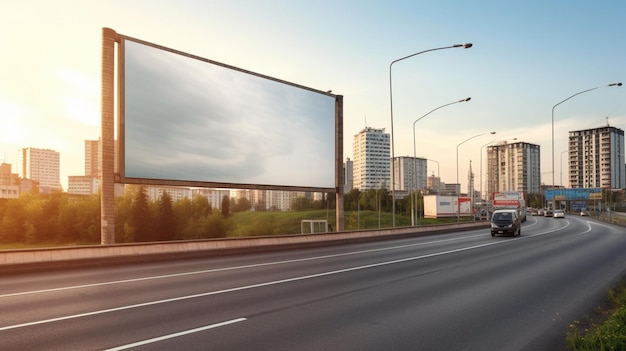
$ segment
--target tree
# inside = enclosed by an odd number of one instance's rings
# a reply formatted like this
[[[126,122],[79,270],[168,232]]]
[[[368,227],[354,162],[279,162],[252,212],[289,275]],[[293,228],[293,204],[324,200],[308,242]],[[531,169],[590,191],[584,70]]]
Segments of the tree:
[[[115,241],[118,243],[131,242],[135,242],[134,231],[130,222],[130,218],[133,201],[134,186],[127,185],[123,196],[115,198]]]
[[[0,211],[0,243],[16,243],[25,242],[24,230],[23,226],[26,220],[26,215],[23,204],[26,202],[22,199],[9,199],[2,201],[3,205]]]
[[[222,199],[221,207],[221,211],[222,215],[224,218],[228,218],[230,213],[230,200],[228,196],[226,195],[224,195]]]
[[[302,211],[309,210],[313,209],[313,202],[312,200],[305,197],[300,196],[300,197],[295,198],[292,202],[291,206],[292,210],[297,211]]]
[[[134,194],[130,218],[130,225],[134,228],[135,238],[135,242],[142,242],[151,241],[155,239],[152,229],[152,221],[148,197],[144,187],[140,187]]]
[[[247,198],[243,197],[238,199],[232,209],[233,214],[234,213],[239,212],[244,212],[250,210],[252,207],[249,200]]]
[[[25,219],[23,223],[23,230],[25,238],[25,242],[29,244],[34,244],[38,243],[40,244],[44,242],[44,238],[40,236],[38,225],[43,217],[42,203],[40,199],[34,199],[31,201],[27,202],[24,207],[25,215]]]
[[[164,241],[173,240],[175,236],[177,228],[176,217],[175,217],[171,199],[169,193],[163,192],[160,200],[158,206],[158,214],[156,232],[156,239],[160,241]]]
[[[192,217],[196,220],[202,217],[206,216],[212,212],[212,208],[209,202],[207,197],[198,194],[193,197],[191,204],[192,208]]]
[[[344,210],[349,211],[356,211],[357,209],[358,203],[361,193],[359,189],[354,188],[349,191],[349,192],[344,194]]]
[[[531,193],[527,194],[527,206],[535,208],[543,208],[545,205],[545,199],[542,193]]]
[[[59,192],[54,192],[47,195],[42,199],[42,211],[43,215],[39,220],[38,228],[40,237],[47,241],[53,241],[57,239],[61,232],[61,228],[59,225],[59,216],[62,209],[67,203],[67,194]]]

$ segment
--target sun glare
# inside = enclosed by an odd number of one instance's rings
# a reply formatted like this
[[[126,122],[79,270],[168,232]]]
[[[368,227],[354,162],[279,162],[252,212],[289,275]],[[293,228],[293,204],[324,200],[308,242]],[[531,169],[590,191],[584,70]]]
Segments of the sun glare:
[[[28,131],[21,123],[22,118],[27,112],[25,109],[18,105],[12,104],[5,101],[0,101],[0,140],[5,143],[21,143],[28,135]]]

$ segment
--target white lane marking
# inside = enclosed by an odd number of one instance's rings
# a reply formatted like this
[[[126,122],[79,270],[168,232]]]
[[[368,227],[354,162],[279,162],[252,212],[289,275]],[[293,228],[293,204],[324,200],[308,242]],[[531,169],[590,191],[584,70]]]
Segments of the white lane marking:
[[[60,317],[8,326],[0,327],[0,331],[8,330],[49,323],[72,319],[120,311],[149,306],[192,299],[196,298],[252,289],[288,283],[338,274],[390,265],[450,254],[466,251],[489,246],[514,242],[510,240],[505,241],[494,241],[482,244],[456,249],[411,257],[395,260],[376,263],[314,274],[249,285],[202,293],[142,303],[101,310]],[[529,236],[518,237],[517,240],[528,239],[535,236],[548,234],[553,232],[550,231]],[[568,225],[557,230],[565,229],[569,224]]]
[[[246,318],[238,318],[235,319],[219,323],[205,326],[176,333],[166,335],[129,344],[123,345],[116,347],[104,350],[105,351],[119,351],[128,349],[149,344],[173,338],[207,330],[224,326],[240,322],[247,320]]]
[[[4,294],[0,294],[0,298],[5,298],[10,297],[53,292],[102,286],[136,282],[161,279],[178,277],[192,275],[203,274],[260,267],[294,263],[332,258],[384,251],[400,249],[404,248],[434,244],[452,241],[464,240],[485,235],[481,234],[480,235],[468,236],[457,238],[445,239],[419,243],[382,248],[358,251],[336,254],[304,258],[247,265],[212,269],[172,274],[146,277],[112,281],[63,287],[28,291]]]
[[[270,262],[250,265],[246,265],[188,272],[146,277],[121,280],[62,287],[4,294],[0,294],[0,298],[3,298],[36,294],[61,291],[86,288],[120,284],[178,277],[192,275],[212,273],[226,271],[252,268],[301,262],[348,256],[406,248],[420,246],[435,244],[454,241],[466,240],[470,238],[481,237],[485,235],[480,234],[478,235],[466,236],[448,239],[437,240],[426,242],[375,249],[358,251],[329,255],[318,256],[306,258],[290,260]],[[552,231],[539,233],[541,235],[551,233]],[[555,232],[564,228],[560,228],[553,231]]]
[[[534,226],[538,224],[538,220],[535,217],[531,216],[530,215],[530,219],[533,220],[532,223],[530,223],[524,227],[530,227]],[[527,221],[528,223],[528,220]]]
[[[592,224],[603,227],[614,230],[616,229],[616,226],[614,225],[612,226],[604,223],[591,221],[587,220],[586,219],[586,223],[591,224]],[[621,231],[622,233],[624,232],[622,231]]]
[[[592,229],[589,221],[586,221],[587,228],[588,229],[580,234],[585,234],[591,232]]]

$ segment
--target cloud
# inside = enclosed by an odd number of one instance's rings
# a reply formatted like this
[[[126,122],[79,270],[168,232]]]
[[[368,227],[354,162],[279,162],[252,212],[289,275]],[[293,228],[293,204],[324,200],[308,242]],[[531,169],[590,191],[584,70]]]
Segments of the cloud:
[[[334,98],[272,80],[187,57],[126,41],[125,80],[125,127],[126,177],[254,184],[324,187],[334,187]]]

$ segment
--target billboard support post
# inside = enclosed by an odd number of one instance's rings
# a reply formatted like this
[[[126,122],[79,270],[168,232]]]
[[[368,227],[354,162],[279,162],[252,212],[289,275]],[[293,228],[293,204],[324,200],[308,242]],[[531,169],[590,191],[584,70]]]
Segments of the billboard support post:
[[[115,243],[114,218],[115,220],[114,205],[114,134],[115,128],[114,123],[114,116],[115,102],[114,98],[115,90],[115,44],[118,40],[118,36],[116,32],[109,28],[103,28],[102,55],[102,74],[101,91],[102,96],[101,105],[101,156],[102,168],[100,181],[101,189],[101,245],[109,245]]]
[[[339,94],[336,98],[335,110],[336,116],[335,134],[336,142],[336,168],[335,172],[336,184],[336,202],[335,200],[336,208],[336,231],[344,231],[344,189],[345,177],[343,169],[343,96]]]

